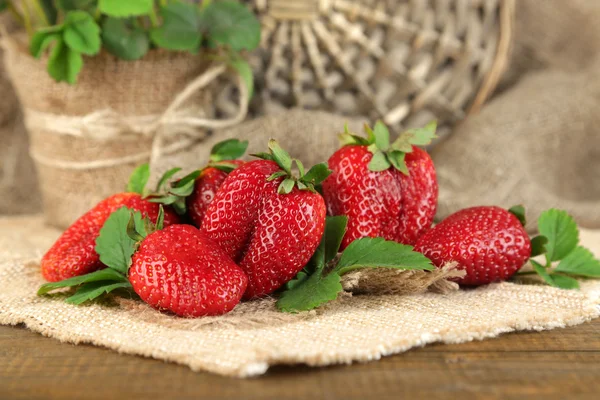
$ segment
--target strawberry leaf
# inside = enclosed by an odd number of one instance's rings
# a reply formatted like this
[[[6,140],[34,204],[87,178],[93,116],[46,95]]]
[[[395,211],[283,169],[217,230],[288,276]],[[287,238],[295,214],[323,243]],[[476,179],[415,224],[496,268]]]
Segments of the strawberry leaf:
[[[302,271],[298,272],[298,273],[295,278],[290,281],[286,283],[285,288],[289,290],[294,288],[298,286],[298,285],[306,280],[309,276],[303,269]]]
[[[331,273],[323,278],[322,271],[318,271],[308,277],[293,284],[292,287],[284,292],[276,303],[277,308],[281,311],[290,313],[294,313],[311,310],[337,298],[338,294],[343,290],[341,283],[341,277],[337,274]]]
[[[289,178],[285,178],[281,183],[278,188],[278,193],[281,194],[289,194],[293,190],[295,183],[294,179]]]
[[[551,276],[554,283],[554,286],[563,289],[579,289],[580,286],[578,281],[575,279],[571,277],[565,276],[564,275],[552,274]]]
[[[325,229],[322,241],[324,245],[324,263],[327,263],[334,259],[337,255],[344,236],[347,230],[348,216],[332,216],[326,218],[326,222]]]
[[[579,239],[579,232],[576,224],[573,218],[565,211],[555,209],[551,209],[546,211],[542,212],[538,220],[538,229],[541,235],[545,236],[548,240],[546,247],[547,250],[546,257],[548,261],[557,261],[562,259],[570,253],[577,246]]]
[[[115,283],[105,282],[92,282],[84,284],[77,289],[76,293],[65,300],[68,303],[78,305],[96,298],[106,293],[106,294],[116,289],[123,288],[132,288],[131,284],[128,282],[119,282]]]
[[[268,145],[271,152],[272,159],[289,175],[291,175],[292,159],[288,153],[284,150],[281,147],[274,139],[270,139]]]
[[[394,150],[388,153],[388,159],[391,163],[395,169],[401,172],[408,177],[409,171],[407,166],[405,160],[406,153]]]
[[[61,25],[47,28],[38,29],[32,38],[30,42],[30,46],[29,50],[31,55],[36,58],[40,58],[45,51],[53,42],[57,41],[62,40],[62,29],[65,28]]]
[[[512,214],[518,219],[522,226],[526,226],[526,219],[525,210],[524,206],[520,205],[516,205],[516,206],[511,207],[508,211]]]
[[[163,190],[170,179],[182,169],[180,168],[174,168],[165,172],[161,178],[160,179],[156,187],[156,192],[159,192]]]
[[[378,149],[382,151],[387,151],[390,145],[390,136],[388,128],[380,121],[377,121],[373,130],[374,137],[375,139],[375,143]]]
[[[385,153],[381,151],[376,151],[373,155],[371,160],[368,165],[368,169],[371,171],[376,172],[384,171],[388,169],[392,166]]]
[[[247,149],[248,145],[248,141],[241,141],[237,139],[230,139],[218,143],[213,146],[211,150],[210,159],[211,162],[217,162],[225,160],[234,160],[239,158],[243,156]]]
[[[145,188],[150,176],[150,171],[149,164],[146,163],[141,165],[134,170],[131,175],[127,187],[127,191],[133,193],[137,193],[143,195],[145,191]]]
[[[81,53],[73,50],[65,44],[63,37],[58,37],[54,46],[51,51],[48,59],[47,70],[51,77],[58,82],[64,81],[70,84],[75,84],[77,80],[77,77],[83,66],[83,59]]]
[[[424,127],[410,129],[402,133],[394,142],[391,147],[396,150],[408,153],[413,152],[413,146],[425,146],[430,144],[436,137],[437,122],[433,121]]]
[[[272,181],[284,176],[287,176],[287,173],[284,171],[278,171],[274,173],[267,178],[267,181]]]
[[[224,45],[235,51],[248,50],[252,50],[259,46],[261,35],[261,28],[260,23],[255,15],[244,5],[234,1],[213,1],[203,8],[200,17],[200,22],[201,30],[206,31],[212,45]]]
[[[332,172],[328,167],[326,163],[320,163],[313,166],[302,176],[300,180],[306,184],[310,186],[310,185],[314,186],[318,185],[324,181]]]
[[[80,53],[91,56],[98,54],[101,48],[100,28],[89,13],[79,10],[68,12],[65,19],[64,39],[66,44],[73,50]]]
[[[348,145],[368,145],[370,144],[368,140],[362,137],[356,135],[350,132],[347,123],[344,127],[344,132],[338,134],[338,137],[343,146]]]
[[[546,283],[552,286],[556,287],[556,285],[554,281],[548,272],[546,268],[539,263],[534,260],[530,260],[530,264],[531,263],[534,270]]]
[[[107,266],[126,275],[131,263],[131,258],[135,250],[136,242],[128,236],[127,229],[132,211],[125,207],[121,207],[110,215],[104,224],[96,241],[95,251],[99,254],[101,262]]]
[[[546,253],[546,244],[548,243],[548,239],[544,236],[542,234],[531,239],[531,257],[535,257],[543,254]]]
[[[125,60],[136,60],[141,58],[146,55],[150,48],[150,41],[146,32],[136,24],[130,20],[121,18],[107,17],[102,24],[102,43],[105,49],[114,55]]]
[[[382,238],[362,238],[354,241],[345,249],[334,271],[341,275],[356,269],[363,268],[388,268],[410,270],[430,270],[434,269],[431,261],[422,254],[414,251],[412,246],[405,245],[392,241],[387,241]]]
[[[99,0],[98,7],[101,12],[107,15],[115,17],[127,17],[132,16],[147,15],[152,11],[153,5],[153,0]]]
[[[555,269],[556,272],[566,273],[572,275],[583,276],[587,277],[600,278],[600,261],[594,257],[594,255],[587,249],[581,246],[578,246],[566,256],[563,258]]]
[[[235,57],[229,61],[229,66],[237,72],[241,78],[247,89],[248,94],[249,98],[252,98],[254,91],[254,79],[253,75],[252,68],[248,62],[244,59],[240,57]]]
[[[113,282],[128,282],[126,276],[113,269],[107,268],[101,270],[57,282],[47,283],[41,286],[38,290],[37,295],[44,295],[56,289],[81,285],[85,283],[102,281],[104,282],[108,281]]]
[[[209,162],[207,166],[210,167],[220,170],[227,173],[228,174],[237,168],[239,165],[222,161],[223,162],[219,162],[213,163],[215,162]]]
[[[151,30],[150,35],[153,43],[162,48],[170,50],[187,51],[194,51],[199,48],[202,38],[200,30],[199,9],[194,4],[181,2],[174,2],[168,4],[160,9],[160,13],[163,21],[162,25]]]

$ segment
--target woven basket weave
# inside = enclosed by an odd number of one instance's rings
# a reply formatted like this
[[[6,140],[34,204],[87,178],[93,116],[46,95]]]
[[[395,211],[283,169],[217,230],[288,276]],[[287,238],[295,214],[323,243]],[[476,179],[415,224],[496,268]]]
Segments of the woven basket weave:
[[[252,0],[248,1],[262,21],[263,28],[261,49],[256,54],[253,65],[257,79],[257,94],[252,102],[255,114],[272,114],[284,108],[298,107],[330,111],[352,116],[361,115],[374,119],[380,118],[395,128],[423,124],[435,117],[443,127],[450,127],[482,104],[495,87],[508,60],[515,0]]]

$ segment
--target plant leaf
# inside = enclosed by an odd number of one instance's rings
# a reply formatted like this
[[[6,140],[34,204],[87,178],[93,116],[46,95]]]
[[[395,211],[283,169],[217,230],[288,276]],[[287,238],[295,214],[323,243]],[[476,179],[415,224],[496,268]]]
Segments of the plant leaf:
[[[156,192],[159,192],[164,189],[169,180],[170,179],[176,174],[183,169],[179,168],[172,168],[164,173],[159,180],[156,187]]]
[[[43,295],[48,293],[53,290],[61,288],[76,286],[80,285],[84,283],[100,281],[124,282],[128,282],[127,277],[119,272],[109,268],[104,269],[89,273],[84,275],[78,276],[57,282],[43,284],[38,290],[37,295]]]
[[[129,181],[127,187],[128,192],[132,193],[145,194],[145,188],[150,176],[150,169],[149,164],[146,163],[139,166],[134,170],[130,176]]]
[[[60,31],[54,33],[50,33],[38,30],[33,36],[30,42],[30,52],[32,56],[36,58],[40,58],[41,56],[52,43],[56,41],[62,40],[62,37]]]
[[[168,4],[160,9],[160,13],[163,19],[163,24],[160,26],[151,30],[150,35],[153,42],[159,47],[170,50],[189,51],[196,51],[200,45],[202,38],[200,30],[199,11],[198,7],[194,4],[181,2],[174,2]]]
[[[373,132],[375,139],[375,144],[379,150],[385,151],[389,148],[390,144],[390,136],[388,128],[380,121],[377,121],[374,127]]]
[[[600,261],[596,259],[592,252],[582,246],[578,246],[561,260],[557,267],[555,269],[556,272],[561,272],[573,275],[583,276],[596,278],[600,278]]]
[[[124,274],[127,274],[135,248],[136,242],[129,237],[127,233],[127,228],[132,211],[125,207],[121,207],[110,215],[104,224],[96,241],[95,249],[99,256],[102,263]]]
[[[575,221],[567,212],[555,209],[551,209],[546,211],[542,212],[538,220],[538,229],[541,235],[545,236],[548,240],[546,247],[547,251],[546,256],[549,261],[557,261],[562,259],[574,249],[579,241],[579,232]]]
[[[322,241],[324,242],[324,263],[327,263],[334,259],[337,255],[342,241],[347,229],[348,217],[346,216],[331,216],[326,218],[325,230]]]
[[[142,29],[126,19],[109,17],[104,20],[102,27],[102,39],[104,47],[112,54],[124,60],[136,60],[141,58],[146,55],[150,47],[150,41],[147,33]]]
[[[293,190],[295,183],[294,179],[289,178],[285,178],[281,183],[278,188],[278,193],[281,194],[288,194]]]
[[[270,139],[268,144],[268,148],[269,148],[274,161],[286,172],[291,176],[292,159],[289,154],[284,150],[281,147],[276,140]]]
[[[253,72],[251,67],[249,63],[244,59],[240,57],[236,57],[229,62],[229,64],[240,76],[247,89],[249,98],[252,98],[254,91],[254,81]]]
[[[552,278],[556,287],[563,289],[577,289],[580,287],[579,283],[576,279],[566,276],[554,274],[551,274]]]
[[[69,48],[64,42],[62,38],[58,38],[55,45],[52,50],[49,57],[47,68],[49,75],[58,82],[65,81],[70,84],[76,84],[77,77],[83,66],[83,60],[81,54]]]
[[[272,181],[284,176],[287,176],[287,173],[284,171],[278,171],[274,173],[267,178],[267,181]]]
[[[413,247],[386,240],[382,238],[362,238],[354,241],[344,250],[338,263],[334,269],[340,276],[355,269],[364,268],[378,268],[382,267],[387,268],[411,270],[433,270],[434,268],[430,260],[420,253],[413,251]]]
[[[508,211],[512,214],[518,219],[522,226],[525,226],[527,221],[526,220],[526,214],[525,209],[523,205],[518,205],[511,207]]]
[[[301,283],[305,281],[309,276],[304,270],[300,270],[302,271],[299,271],[295,278],[286,283],[285,287],[287,290],[292,289],[297,286]]]
[[[101,48],[100,28],[89,13],[82,11],[69,11],[65,18],[64,39],[67,45],[73,50],[83,54],[92,56],[97,54]]]
[[[311,167],[301,179],[301,181],[307,184],[311,185],[316,186],[323,182],[332,172],[328,167],[327,163],[319,163]]]
[[[373,154],[372,159],[369,163],[368,167],[370,171],[378,172],[388,170],[392,165],[383,151],[378,151]]]
[[[241,141],[237,139],[228,139],[220,142],[214,145],[211,150],[210,157],[210,162],[217,162],[225,160],[234,160],[239,158],[243,156],[247,149],[248,145],[248,141]]]
[[[401,134],[392,145],[393,149],[405,152],[412,152],[412,146],[424,146],[429,145],[435,137],[436,139],[437,121],[432,121],[424,127],[409,129]]]
[[[56,0],[56,7],[61,10],[66,11],[80,10],[87,11],[91,11],[95,8],[97,4],[97,0]]]
[[[335,273],[331,273],[324,277],[319,272],[311,275],[307,278],[293,284],[291,288],[283,292],[276,305],[279,310],[284,312],[293,313],[311,310],[318,307],[323,304],[336,299],[338,295],[343,289],[341,284],[341,280],[339,275]]]
[[[214,45],[224,45],[235,51],[248,50],[254,50],[260,44],[261,30],[260,23],[255,15],[245,6],[237,2],[231,1],[213,1],[203,9],[200,15],[201,29],[207,32],[210,42]]]
[[[153,5],[153,0],[99,0],[98,7],[101,12],[112,17],[125,17],[147,15],[152,11]]]
[[[548,239],[544,236],[542,234],[531,239],[531,253],[530,257],[535,257],[543,254],[546,253],[546,244],[548,243]]]
[[[128,282],[109,283],[111,282],[93,282],[87,283],[78,288],[75,294],[69,297],[65,301],[68,303],[78,305],[83,303],[94,299],[106,293],[106,294],[116,289],[123,288],[132,288],[131,284],[127,281]]]
[[[175,183],[174,186],[175,188],[188,187],[191,183],[193,188],[193,184],[194,184],[196,179],[200,176],[202,171],[200,170],[194,170]]]
[[[531,263],[534,270],[546,283],[552,286],[556,287],[556,285],[554,281],[548,272],[547,269],[540,264],[534,260],[530,260],[530,264]]]
[[[406,153],[396,150],[392,150],[394,151],[389,152],[387,157],[389,161],[395,169],[401,172],[408,177],[409,171],[407,166],[405,160]]]
[[[349,145],[370,145],[369,141],[363,137],[358,136],[350,132],[347,122],[344,127],[344,132],[338,134],[338,137],[342,145],[342,146]]]

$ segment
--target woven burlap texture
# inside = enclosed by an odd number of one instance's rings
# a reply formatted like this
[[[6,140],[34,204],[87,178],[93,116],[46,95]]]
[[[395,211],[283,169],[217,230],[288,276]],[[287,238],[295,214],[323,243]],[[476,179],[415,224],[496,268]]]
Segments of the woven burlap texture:
[[[518,285],[509,283],[495,284],[475,290],[460,290],[445,294],[427,293],[415,295],[345,296],[317,311],[294,315],[278,313],[274,308],[274,299],[267,299],[240,304],[232,313],[222,317],[183,319],[159,313],[138,301],[123,300],[85,306],[72,306],[63,302],[63,296],[45,298],[35,297],[36,288],[43,282],[37,262],[40,255],[61,232],[48,228],[40,228],[41,218],[37,217],[0,218],[0,282],[10,282],[0,293],[0,324],[24,324],[32,330],[62,341],[72,343],[91,343],[124,353],[145,356],[186,365],[195,370],[237,377],[247,377],[263,374],[271,365],[303,363],[314,366],[374,360],[433,342],[455,343],[488,338],[516,330],[543,330],[582,323],[599,316],[598,301],[600,284],[591,282],[585,284],[583,291],[564,291],[544,286]],[[600,244],[600,232],[583,232],[584,244]]]

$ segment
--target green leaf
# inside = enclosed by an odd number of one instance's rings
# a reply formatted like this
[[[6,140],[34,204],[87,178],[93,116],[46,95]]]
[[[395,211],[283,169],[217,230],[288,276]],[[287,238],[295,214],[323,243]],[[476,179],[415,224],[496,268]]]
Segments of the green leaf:
[[[8,0],[0,0],[0,12],[4,11],[8,6]]]
[[[42,8],[47,20],[50,25],[55,25],[57,20],[57,10],[55,6],[54,5],[54,0],[39,0],[40,5]]]
[[[166,195],[164,196],[148,198],[147,201],[154,203],[159,203],[165,205],[171,205],[173,204],[180,199],[180,197],[176,195]]]
[[[281,311],[291,313],[311,310],[337,298],[338,294],[343,290],[340,276],[335,273],[331,273],[324,277],[319,272],[292,285],[292,287],[284,292],[276,303],[277,308]]]
[[[291,176],[292,159],[288,153],[284,150],[281,147],[276,140],[270,139],[268,144],[268,148],[269,148],[274,161],[286,172]]]
[[[36,58],[40,58],[41,56],[52,43],[53,42],[62,40],[62,35],[60,31],[52,32],[47,32],[42,30],[38,30],[33,36],[30,42],[30,52],[32,56]]]
[[[131,263],[131,258],[135,250],[136,242],[129,237],[127,233],[127,227],[130,219],[131,211],[125,207],[121,207],[110,215],[104,224],[96,241],[95,249],[99,256],[102,263],[126,275]]]
[[[293,162],[295,162],[298,170],[299,174],[300,177],[304,177],[306,173],[305,170],[304,164],[298,159],[293,159]]]
[[[57,8],[64,11],[81,10],[86,11],[90,11],[94,9],[97,4],[97,0],[55,0]]]
[[[261,152],[262,153],[249,154],[252,156],[260,159],[274,161],[273,155],[269,153]]]
[[[377,268],[382,267],[387,268],[411,270],[430,270],[434,269],[431,261],[422,254],[418,252],[413,251],[413,247],[386,240],[382,238],[362,238],[354,241],[345,249],[334,271],[341,275],[356,269],[368,267],[369,268]]]
[[[114,17],[125,17],[147,15],[151,13],[153,6],[153,0],[99,0],[98,5],[99,10],[106,15]]]
[[[237,139],[231,139],[222,141],[214,145],[211,150],[210,157],[210,161],[217,162],[225,160],[234,160],[239,158],[243,156],[247,149],[248,145],[248,141],[241,141]]]
[[[375,143],[376,139],[373,131],[369,125],[365,123],[364,126],[364,130],[367,135],[367,143],[376,147]]]
[[[210,167],[215,168],[224,172],[229,173],[236,169],[239,165],[232,163],[222,162],[212,163],[214,162],[209,162],[207,166]]]
[[[600,278],[600,261],[587,249],[581,246],[578,246],[561,260],[557,267],[555,269],[556,272],[561,272],[573,275],[583,276],[587,277]]]
[[[342,145],[342,146],[349,145],[368,145],[370,144],[368,140],[362,137],[356,135],[350,132],[347,123],[344,127],[344,132],[338,134],[338,137]]]
[[[195,170],[185,176],[174,184],[174,187],[177,188],[183,187],[187,187],[191,184],[195,183],[195,180],[200,176],[202,171],[200,170]]]
[[[402,173],[407,176],[409,175],[409,171],[407,166],[405,160],[406,153],[394,150],[388,153],[388,159],[391,163],[394,168]]]
[[[377,121],[373,130],[374,138],[375,136],[375,144],[379,150],[385,151],[389,148],[390,144],[390,135],[388,129],[381,121]]]
[[[281,194],[288,194],[293,190],[295,183],[294,179],[289,178],[285,178],[281,183],[278,188],[278,193]]]
[[[116,289],[123,288],[132,288],[131,284],[127,280],[127,282],[112,283],[108,282],[95,282],[87,283],[83,285],[77,290],[75,294],[69,297],[65,301],[68,303],[78,305],[91,300],[95,299],[100,296],[106,293],[106,294]]]
[[[159,211],[156,222],[155,227],[155,229],[156,231],[161,230],[164,228],[164,209],[162,205],[159,206]]]
[[[254,80],[253,73],[252,69],[250,65],[245,59],[241,58],[235,58],[229,62],[229,65],[239,74],[247,89],[249,98],[252,98],[254,91]]]
[[[409,153],[413,151],[412,146],[425,146],[430,144],[436,137],[437,122],[434,121],[422,128],[418,128],[410,129],[404,132],[396,139],[392,145],[393,149]]]
[[[111,17],[107,17],[104,21],[102,27],[102,39],[104,47],[112,54],[124,60],[136,60],[141,58],[146,55],[150,47],[150,41],[147,33],[140,27],[125,19]]]
[[[41,286],[38,290],[37,295],[43,295],[48,293],[53,290],[61,288],[76,286],[80,285],[84,283],[101,281],[128,282],[126,276],[115,270],[108,268],[89,273],[84,275],[78,276],[57,282],[47,283]]]
[[[83,11],[70,11],[66,16],[64,34],[64,39],[67,45],[74,51],[90,56],[95,55],[99,52],[101,47],[100,28],[96,23],[90,14]]]
[[[548,239],[546,256],[549,261],[557,261],[562,259],[576,247],[579,241],[579,232],[575,221],[567,212],[555,209],[551,209],[546,211],[542,212],[538,220],[538,229],[540,233]]]
[[[525,226],[527,221],[526,220],[526,214],[525,209],[523,205],[518,205],[511,207],[508,211],[512,214],[518,219],[522,226]]]
[[[127,226],[127,236],[135,242],[139,242],[141,241],[146,237],[140,232],[139,232],[137,228],[141,225],[142,226],[144,231],[146,231],[146,227],[144,223],[138,224],[138,222],[133,214],[131,214]],[[140,214],[140,218],[141,220],[141,216]]]
[[[295,278],[287,282],[285,286],[286,289],[292,289],[297,286],[301,283],[305,281],[309,276],[304,270],[300,270],[302,271],[299,271]]]
[[[146,185],[149,179],[150,175],[150,169],[149,164],[146,163],[139,166],[134,170],[130,176],[129,181],[127,187],[127,192],[133,193],[144,194]]]
[[[548,272],[546,268],[534,260],[529,260],[532,265],[535,272],[548,284],[552,286],[556,287],[556,285],[554,281]]]
[[[319,163],[311,167],[308,172],[301,177],[301,181],[307,184],[315,186],[318,185],[326,179],[332,172],[328,167],[327,163]]]
[[[211,43],[218,45],[224,45],[235,51],[248,50],[254,50],[260,44],[261,30],[261,26],[259,21],[255,15],[245,6],[237,2],[229,1],[214,1],[204,8],[200,15],[201,29],[207,32]]]
[[[189,51],[196,51],[200,45],[202,38],[200,30],[199,11],[198,7],[191,3],[176,2],[168,4],[160,9],[160,13],[163,19],[163,25],[151,30],[150,35],[153,42],[159,47],[170,50]]]
[[[376,151],[373,155],[371,160],[368,165],[369,170],[375,172],[384,171],[388,169],[392,166],[385,153],[381,151]]]
[[[267,181],[271,181],[275,180],[284,176],[287,176],[287,173],[284,171],[278,171],[274,173],[267,178]]]
[[[531,239],[531,257],[535,257],[543,254],[546,253],[546,244],[548,243],[548,239],[544,236],[542,234]]]
[[[156,192],[159,192],[164,189],[164,188],[170,179],[177,173],[183,169],[179,168],[172,168],[164,173],[157,184],[156,188]]]
[[[342,241],[347,229],[348,217],[344,216],[332,216],[326,217],[326,221],[324,234],[322,240],[324,244],[324,263],[327,263],[334,259],[337,255]]]
[[[576,279],[566,276],[554,274],[551,275],[556,287],[563,289],[579,289],[580,286],[578,281]]]
[[[48,62],[47,68],[49,75],[58,82],[65,81],[70,84],[76,84],[77,77],[83,66],[83,60],[81,54],[69,48],[64,42],[62,38],[59,38],[52,50]]]

